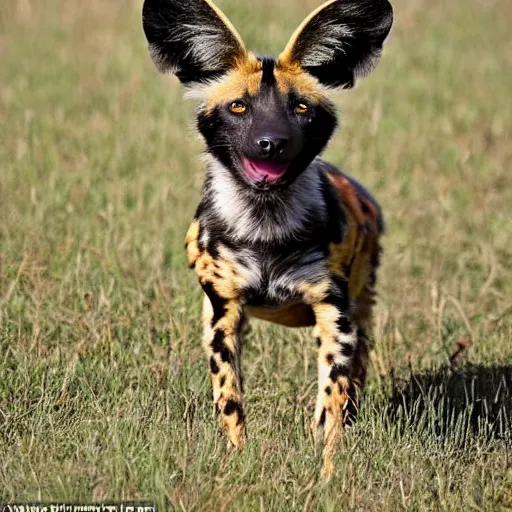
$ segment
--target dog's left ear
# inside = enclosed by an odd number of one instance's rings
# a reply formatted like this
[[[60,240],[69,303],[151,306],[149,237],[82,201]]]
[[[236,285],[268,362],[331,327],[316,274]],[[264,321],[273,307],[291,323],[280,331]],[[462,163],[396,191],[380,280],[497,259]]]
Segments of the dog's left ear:
[[[314,76],[323,84],[329,87],[338,87],[349,88],[354,85],[356,78],[367,75],[376,65],[382,50],[382,45],[391,28],[393,19],[393,10],[388,0],[329,0],[308,16],[293,35],[279,59],[279,64],[285,67],[298,65]]]
[[[235,67],[238,61],[247,55],[246,49],[239,35],[227,18],[211,0],[145,0],[143,8],[143,28],[148,41],[152,60],[160,72],[173,72],[186,85],[204,83],[221,76]]]

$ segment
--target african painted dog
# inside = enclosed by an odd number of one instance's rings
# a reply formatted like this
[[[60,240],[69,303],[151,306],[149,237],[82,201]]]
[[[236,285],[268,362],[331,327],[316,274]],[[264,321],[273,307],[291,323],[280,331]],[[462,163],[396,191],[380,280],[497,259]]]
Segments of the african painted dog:
[[[351,88],[357,79],[373,70],[392,24],[392,9],[387,0],[330,0],[311,13],[293,35],[279,58],[261,57],[247,50],[236,30],[211,0],[144,0],[143,24],[153,62],[161,72],[172,72],[202,101],[197,114],[197,127],[207,143],[207,165],[202,198],[186,238],[186,251],[204,292],[204,345],[209,363],[214,399],[231,444],[240,448],[246,440],[241,360],[242,334],[247,317],[254,317],[292,327],[313,326],[318,346],[318,394],[315,415],[316,426],[324,428],[323,473],[328,476],[332,472],[335,443],[344,425],[357,411],[358,398],[366,380],[372,310],[383,222],[379,205],[359,183],[319,158],[337,124],[334,106],[325,94],[328,88]]]

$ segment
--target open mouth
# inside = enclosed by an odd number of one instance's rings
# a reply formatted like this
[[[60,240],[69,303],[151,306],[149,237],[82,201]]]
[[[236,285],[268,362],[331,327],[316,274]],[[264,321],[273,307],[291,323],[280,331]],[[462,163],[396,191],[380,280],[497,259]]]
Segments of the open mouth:
[[[256,160],[250,160],[244,157],[242,161],[242,165],[244,172],[251,182],[257,182],[275,183],[281,179],[284,175],[289,166],[289,163],[280,163],[268,161]]]

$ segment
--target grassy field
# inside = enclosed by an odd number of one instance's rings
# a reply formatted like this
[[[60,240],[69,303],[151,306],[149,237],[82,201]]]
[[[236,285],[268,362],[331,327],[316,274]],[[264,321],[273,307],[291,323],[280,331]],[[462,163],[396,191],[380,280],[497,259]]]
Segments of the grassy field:
[[[396,23],[378,70],[354,90],[335,94],[344,122],[325,155],[365,183],[383,204],[388,228],[381,271],[371,376],[360,421],[345,435],[334,478],[326,485],[319,480],[320,456],[309,429],[314,407],[316,376],[315,345],[308,330],[286,330],[255,321],[244,355],[249,443],[241,453],[229,453],[213,417],[207,369],[200,344],[200,290],[187,265],[182,241],[200,194],[202,144],[192,129],[193,102],[184,102],[177,82],[157,75],[149,59],[141,27],[140,2],[105,0],[2,0],[0,12],[0,500],[90,500],[154,499],[163,510],[383,510],[488,511],[512,509],[512,45],[510,0],[395,0]],[[247,1],[219,0],[250,46],[276,55],[298,23],[320,0]],[[451,369],[450,358],[458,344],[468,345]]]

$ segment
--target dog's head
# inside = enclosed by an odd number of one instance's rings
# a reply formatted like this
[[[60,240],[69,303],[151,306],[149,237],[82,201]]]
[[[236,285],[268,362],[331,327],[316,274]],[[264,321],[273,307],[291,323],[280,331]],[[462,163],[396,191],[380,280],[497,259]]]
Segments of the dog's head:
[[[210,0],[145,0],[143,11],[143,24],[153,61],[160,71],[175,73],[182,83],[204,99],[198,113],[198,127],[207,142],[209,153],[226,166],[237,180],[257,190],[289,185],[324,148],[336,126],[335,110],[325,94],[328,88],[351,88],[358,77],[368,74],[378,61],[383,43],[392,26],[392,8],[387,0],[330,0],[311,13],[295,32],[278,59],[258,56],[247,50],[239,35],[225,16]]]

